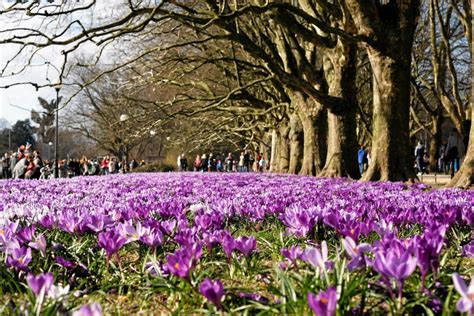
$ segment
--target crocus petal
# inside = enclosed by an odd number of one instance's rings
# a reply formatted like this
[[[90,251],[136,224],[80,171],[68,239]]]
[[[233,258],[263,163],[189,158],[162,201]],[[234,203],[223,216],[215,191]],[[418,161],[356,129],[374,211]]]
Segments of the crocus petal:
[[[466,297],[462,297],[457,303],[456,306],[457,310],[461,312],[466,312],[472,309],[473,305],[473,302],[467,298]]]
[[[452,277],[453,279],[453,283],[455,288],[460,295],[464,297],[467,296],[467,287],[464,281],[459,275],[458,273],[453,273]]]

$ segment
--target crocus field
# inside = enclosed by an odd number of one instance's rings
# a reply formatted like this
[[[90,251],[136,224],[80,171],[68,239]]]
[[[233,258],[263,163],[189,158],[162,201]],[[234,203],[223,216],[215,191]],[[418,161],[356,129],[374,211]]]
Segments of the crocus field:
[[[364,183],[341,179],[329,179],[286,175],[202,173],[160,173],[32,181],[16,180],[0,181],[0,315],[119,315],[204,314],[208,313],[245,314],[333,315],[404,314],[452,314],[458,312],[474,313],[474,190],[432,189],[422,184],[384,183]]]

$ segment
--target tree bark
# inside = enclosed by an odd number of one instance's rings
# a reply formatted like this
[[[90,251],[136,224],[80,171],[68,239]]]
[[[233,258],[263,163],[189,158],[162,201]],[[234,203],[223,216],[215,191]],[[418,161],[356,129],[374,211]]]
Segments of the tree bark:
[[[318,132],[321,126],[321,116],[323,111],[319,111],[316,116],[311,114],[300,110],[298,114],[301,121],[303,129],[303,156],[302,165],[299,174],[304,175],[312,175],[314,176],[321,171],[323,164],[323,159],[321,154],[320,133]]]
[[[290,156],[290,145],[288,135],[289,137],[290,128],[289,126],[286,122],[284,125],[279,128],[279,156],[277,160],[278,160],[278,168],[277,172],[282,173],[288,173]]]
[[[403,61],[402,58],[395,60],[388,56],[384,56],[377,51],[369,47],[368,52],[374,76],[374,83],[373,100],[374,104],[373,113],[373,136],[371,152],[372,156],[371,162],[367,171],[361,178],[366,181],[376,180],[389,181],[405,181],[415,178],[410,152],[409,134],[410,68],[410,59]]]
[[[442,131],[441,132],[442,115],[442,111],[440,116],[431,116],[432,122],[431,135],[431,139],[429,151],[429,160],[430,172],[435,172],[438,167],[438,161],[437,157],[439,148],[441,143]]]
[[[301,168],[301,164],[303,153],[303,128],[301,122],[297,114],[290,114],[290,130],[289,134],[290,148],[290,157],[289,168],[288,173],[297,174]]]
[[[328,125],[327,154],[325,166],[319,175],[326,177],[341,177],[348,176],[356,179],[360,178],[359,170],[357,160],[356,112],[357,101],[355,96],[356,92],[355,84],[356,72],[355,56],[356,48],[354,44],[349,44],[339,40],[336,48],[330,50],[331,54],[326,54],[325,69],[325,73],[329,87],[328,91],[329,95],[343,98],[348,104],[342,113],[336,113],[328,112]]]
[[[446,186],[449,187],[460,187],[467,188],[473,185],[474,181],[474,124],[471,123],[468,146],[467,147],[466,154],[463,162],[459,170],[451,180]],[[474,117],[474,107],[471,100],[471,122]]]
[[[279,149],[280,151],[279,145],[280,145],[278,141],[279,137],[278,132],[275,128],[272,132],[271,139],[271,152],[270,163],[270,167],[269,171],[272,172],[277,172],[278,166],[278,162],[277,158],[279,155]]]
[[[404,181],[416,179],[410,154],[409,131],[410,78],[411,55],[414,35],[419,14],[420,0],[391,1],[385,2],[377,1],[347,0],[346,3],[359,34],[364,37],[369,59],[373,72],[373,135],[371,152],[372,156],[371,162],[367,171],[361,179],[368,181],[375,180]]]
[[[342,115],[336,115],[328,111],[328,126],[327,149],[326,163],[323,169],[319,174],[319,176],[326,177],[345,177],[347,176],[354,179],[360,178],[357,161],[357,148],[355,110],[351,109]]]

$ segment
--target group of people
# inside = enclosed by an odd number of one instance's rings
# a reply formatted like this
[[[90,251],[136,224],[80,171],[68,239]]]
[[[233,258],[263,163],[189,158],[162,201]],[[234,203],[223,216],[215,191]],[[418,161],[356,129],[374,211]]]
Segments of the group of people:
[[[463,158],[465,154],[466,144],[460,136],[456,129],[452,129],[448,138],[444,140],[439,148],[437,159],[437,170],[429,170],[432,172],[436,171],[441,173],[448,174],[453,177],[460,167]],[[413,153],[414,155],[414,166],[418,176],[428,172],[429,155],[421,141],[418,141]],[[366,171],[370,163],[371,158],[370,153],[370,149],[366,149],[361,144],[358,153],[358,160],[359,170],[361,175]]]
[[[445,174],[449,174],[452,178],[460,167],[463,158],[465,154],[466,145],[459,135],[456,129],[453,129],[450,134],[447,140],[444,140],[439,148],[437,155],[437,171]],[[425,149],[421,141],[419,141],[414,151],[415,159],[415,169],[420,176],[428,171],[427,165],[428,167],[429,156]]]
[[[254,158],[247,149],[239,153],[241,154],[236,159],[232,153],[228,153],[227,156],[215,155],[212,153],[208,154],[197,155],[193,163],[192,168],[189,168],[188,161],[184,154],[179,155],[177,158],[177,166],[179,171],[190,171],[192,170],[202,172],[247,172],[251,171],[258,172],[263,172],[267,170],[268,166],[267,161],[262,153],[260,153]]]
[[[189,165],[185,153],[177,156],[177,171],[221,172],[264,172],[269,169],[269,164],[263,153],[259,153],[255,157],[247,150],[243,150],[236,157],[231,153],[225,155],[204,154],[196,156],[192,165]],[[46,179],[54,177],[54,162],[42,159],[39,151],[31,150],[31,146],[27,144],[19,147],[17,152],[5,153],[0,160],[0,170],[1,178],[6,179],[14,178],[23,179]],[[59,160],[58,177],[63,178],[84,175],[104,175],[120,173],[126,173],[145,164],[143,160],[139,162],[133,158],[129,163],[109,155],[99,158],[89,159],[84,156],[80,159]],[[447,140],[443,142],[439,149],[438,158],[438,171],[444,173],[450,173],[452,178],[460,167],[461,161],[465,153],[465,145],[457,131],[453,128]],[[419,175],[427,172],[428,153],[420,140],[414,151],[415,169]],[[370,149],[366,149],[361,145],[358,151],[358,161],[359,169],[361,176],[367,169],[371,160]]]
[[[0,160],[0,174],[2,179],[45,179],[54,178],[55,165],[52,161],[42,160],[39,150],[31,150],[31,146],[28,144],[19,147],[17,152],[13,152],[5,153]],[[139,162],[133,158],[129,163],[120,161],[118,158],[107,155],[105,157],[90,159],[84,156],[80,159],[58,160],[58,178],[70,178],[75,176],[98,175],[104,175],[120,173],[126,173],[145,164],[144,161]]]
[[[31,145],[27,144],[26,146],[23,145],[19,148],[17,153],[12,152],[3,154],[5,155],[0,160],[0,172],[3,179],[15,178],[30,179],[39,179],[45,177],[43,171],[49,164],[49,162],[42,159],[39,151],[35,150],[31,151]]]

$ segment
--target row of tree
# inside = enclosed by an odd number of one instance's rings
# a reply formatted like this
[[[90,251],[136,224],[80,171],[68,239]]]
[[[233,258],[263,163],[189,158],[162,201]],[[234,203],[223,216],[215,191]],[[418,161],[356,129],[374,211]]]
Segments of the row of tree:
[[[105,144],[123,145],[124,140],[116,134],[126,135],[129,146],[136,144],[152,131],[171,136],[177,145],[203,149],[224,144],[248,144],[258,151],[267,151],[271,158],[271,171],[328,176],[360,177],[356,154],[359,143],[368,144],[373,158],[363,180],[406,180],[415,178],[412,157],[413,137],[422,132],[430,135],[432,160],[443,137],[441,125],[447,116],[465,139],[474,132],[469,125],[473,109],[471,101],[472,19],[471,0],[333,0],[267,1],[256,0],[144,1],[117,1],[114,11],[101,12],[92,19],[84,12],[99,10],[97,2],[76,3],[15,5],[3,14],[12,20],[27,19],[34,27],[11,28],[0,43],[17,44],[22,53],[31,47],[30,55],[52,46],[61,46],[63,61],[59,68],[64,83],[69,84],[72,125],[87,136]],[[464,164],[450,185],[465,185],[472,183],[474,146],[470,141]],[[82,51],[81,46],[90,49],[90,42],[98,48],[93,58]],[[120,123],[119,113],[129,114],[128,130]],[[36,26],[50,25],[52,21],[61,21],[54,30]],[[29,82],[38,87],[50,85],[46,83]],[[15,56],[10,62],[20,61]]]

